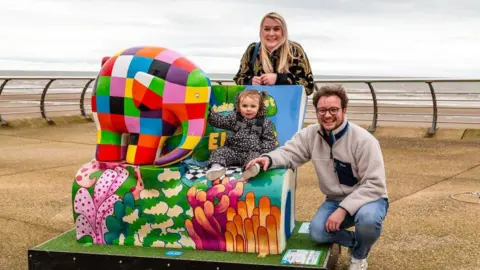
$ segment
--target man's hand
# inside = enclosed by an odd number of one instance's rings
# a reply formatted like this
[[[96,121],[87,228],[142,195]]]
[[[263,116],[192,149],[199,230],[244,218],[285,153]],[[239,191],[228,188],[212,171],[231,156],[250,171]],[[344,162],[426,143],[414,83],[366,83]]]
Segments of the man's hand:
[[[246,168],[247,169],[254,165],[256,163],[258,163],[263,170],[266,171],[268,169],[270,162],[269,158],[264,156],[265,157],[259,157],[254,159],[247,163]]]
[[[252,79],[252,85],[261,85],[262,83],[262,81],[261,76],[254,76]]]
[[[278,74],[272,73],[269,73],[261,75],[261,80],[264,85],[274,85],[276,83],[277,75]]]
[[[332,232],[340,230],[340,226],[344,220],[347,213],[345,209],[338,207],[328,218],[325,225],[327,233],[328,232]]]

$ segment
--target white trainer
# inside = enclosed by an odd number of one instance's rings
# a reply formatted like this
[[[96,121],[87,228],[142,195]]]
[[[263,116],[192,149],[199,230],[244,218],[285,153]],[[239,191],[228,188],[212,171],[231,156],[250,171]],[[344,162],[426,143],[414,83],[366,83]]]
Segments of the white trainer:
[[[246,181],[247,180],[251,178],[256,176],[260,171],[260,165],[256,163],[255,164],[246,170],[242,173],[242,179],[243,177]]]
[[[224,176],[226,172],[226,168],[222,166],[218,165],[213,165],[206,173],[206,179],[210,181],[213,181],[220,178],[220,177]]]
[[[351,261],[350,263],[349,270],[367,270],[368,266],[367,260],[365,259],[356,259],[353,257],[351,257]]]

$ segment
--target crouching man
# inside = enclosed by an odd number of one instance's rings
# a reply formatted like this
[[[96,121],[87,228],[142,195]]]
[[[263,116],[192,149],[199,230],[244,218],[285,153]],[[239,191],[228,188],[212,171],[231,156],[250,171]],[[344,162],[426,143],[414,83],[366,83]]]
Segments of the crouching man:
[[[380,146],[376,138],[364,129],[348,121],[346,117],[348,100],[345,90],[342,86],[331,85],[322,87],[313,95],[313,102],[319,124],[310,125],[298,132],[282,146],[249,162],[246,167],[258,166],[264,170],[271,168],[296,168],[311,160],[316,171],[320,190],[326,195],[326,199],[319,207],[310,224],[310,234],[312,239],[319,243],[337,243],[351,249],[350,269],[367,269],[368,265],[366,260],[371,248],[380,236],[382,229],[382,225],[388,209],[388,198],[384,163]],[[345,230],[352,226],[356,227],[354,231]]]

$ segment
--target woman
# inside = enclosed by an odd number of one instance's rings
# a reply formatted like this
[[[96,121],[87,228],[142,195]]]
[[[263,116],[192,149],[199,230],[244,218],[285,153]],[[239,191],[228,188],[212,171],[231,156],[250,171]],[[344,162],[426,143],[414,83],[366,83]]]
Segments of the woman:
[[[273,12],[265,15],[261,22],[260,31],[260,43],[253,43],[249,45],[241,60],[241,64],[239,70],[233,79],[237,85],[277,85],[296,84],[303,85],[307,95],[311,95],[315,87],[310,65],[307,57],[301,45],[295,42],[288,40],[288,33],[285,20],[278,14]]]

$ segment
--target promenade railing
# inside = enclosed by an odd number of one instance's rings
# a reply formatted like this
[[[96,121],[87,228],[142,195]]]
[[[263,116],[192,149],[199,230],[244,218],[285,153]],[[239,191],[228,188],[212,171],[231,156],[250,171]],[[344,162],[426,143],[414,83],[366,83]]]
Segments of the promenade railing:
[[[420,125],[428,127],[428,134],[433,135],[442,124],[452,126],[459,125],[480,128],[480,79],[431,79],[427,78],[413,79],[319,79],[315,80],[317,88],[327,84],[343,84],[349,95],[348,119],[369,125],[368,130],[374,133],[379,123],[397,123],[405,125]],[[68,77],[64,76],[54,77],[40,76],[26,77],[22,76],[14,77],[0,76],[0,123],[7,127],[9,119],[41,115],[49,124],[54,124],[51,116],[78,114],[90,120],[91,108],[90,103],[95,77]],[[312,123],[316,121],[316,113],[310,95],[305,118],[305,123]],[[218,79],[212,79],[212,84],[229,85],[235,84],[232,80]]]

